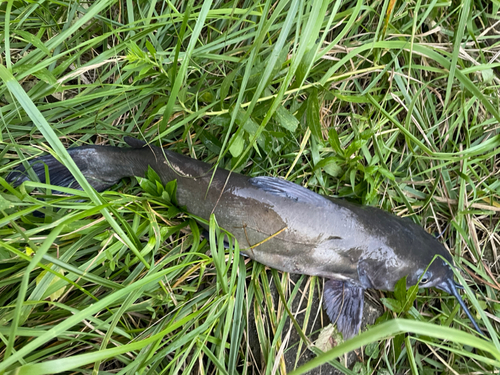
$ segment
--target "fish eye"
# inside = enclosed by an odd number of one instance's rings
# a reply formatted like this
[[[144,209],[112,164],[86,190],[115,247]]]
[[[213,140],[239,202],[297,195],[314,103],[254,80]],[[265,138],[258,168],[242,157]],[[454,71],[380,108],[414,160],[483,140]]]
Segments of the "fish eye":
[[[428,271],[421,277],[420,282],[421,285],[426,284],[429,282],[432,276],[432,273]]]

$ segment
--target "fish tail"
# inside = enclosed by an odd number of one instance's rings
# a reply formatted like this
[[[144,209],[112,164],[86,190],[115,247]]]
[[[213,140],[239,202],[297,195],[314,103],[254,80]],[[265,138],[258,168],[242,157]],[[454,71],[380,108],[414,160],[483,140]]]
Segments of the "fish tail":
[[[155,147],[146,148],[142,142],[133,138],[125,137],[125,141],[134,148],[122,148],[110,146],[83,146],[72,148],[67,150],[73,160],[92,187],[98,191],[103,191],[115,184],[123,177],[136,176],[144,176],[149,165],[155,163]],[[40,182],[46,183],[48,176],[52,185],[73,188],[82,190],[80,186],[70,171],[52,155],[46,155],[29,161],[29,167],[36,175]],[[24,166],[20,165],[7,176],[6,180],[17,186],[24,182],[32,179]]]

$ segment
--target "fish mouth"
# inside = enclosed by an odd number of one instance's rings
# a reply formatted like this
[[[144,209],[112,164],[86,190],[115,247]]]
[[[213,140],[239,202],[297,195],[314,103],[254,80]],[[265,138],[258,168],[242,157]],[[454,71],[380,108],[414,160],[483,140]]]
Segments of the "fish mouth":
[[[443,281],[439,284],[435,286],[435,287],[448,293],[449,294],[454,296],[472,323],[477,332],[484,336],[483,330],[482,331],[473,317],[471,313],[465,304],[465,303],[458,293],[458,289],[464,289],[463,286],[457,283],[451,278],[447,278],[447,279]]]

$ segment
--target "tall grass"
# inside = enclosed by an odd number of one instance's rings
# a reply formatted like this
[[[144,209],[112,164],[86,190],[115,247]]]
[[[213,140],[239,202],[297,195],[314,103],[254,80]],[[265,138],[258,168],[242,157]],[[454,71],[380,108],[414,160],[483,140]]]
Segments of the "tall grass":
[[[500,266],[498,261],[500,196],[499,163],[500,130],[497,25],[500,20],[497,4],[474,0],[452,3],[433,1],[400,2],[388,1],[155,1],[105,0],[90,2],[42,1],[1,3],[0,128],[0,372],[23,374],[82,373],[95,374],[245,374],[302,373],[326,362],[345,373],[417,374],[448,373],[496,374],[500,365]],[[447,246],[462,274],[456,276],[467,285],[464,298],[489,338],[479,339],[453,298],[436,290],[421,290],[417,296],[372,292],[384,312],[374,327],[325,354],[314,343],[330,322],[318,306],[323,280],[302,276],[296,279],[240,257],[235,242],[227,250],[213,217],[208,237],[202,237],[196,219],[172,205],[172,186],[160,187],[153,180],[124,179],[111,191],[98,194],[91,189],[64,148],[84,144],[120,145],[127,134],[250,176],[264,175],[281,176],[317,192],[379,207],[418,222]],[[73,173],[84,190],[56,189],[73,195],[54,194],[50,185],[34,181],[13,189],[4,179],[12,168],[46,152],[54,153]],[[356,365],[345,362],[350,350],[356,350]]]

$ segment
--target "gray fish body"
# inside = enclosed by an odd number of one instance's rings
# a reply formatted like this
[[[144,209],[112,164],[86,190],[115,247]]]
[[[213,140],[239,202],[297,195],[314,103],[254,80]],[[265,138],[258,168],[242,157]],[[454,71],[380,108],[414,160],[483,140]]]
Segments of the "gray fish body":
[[[250,178],[240,174],[218,169],[212,179],[213,169],[210,165],[173,152],[147,148],[129,150],[116,158],[124,167],[123,176],[137,175],[143,177],[149,164],[157,171],[164,184],[176,178],[177,182],[177,200],[181,206],[185,206],[190,213],[205,219],[213,212],[219,225],[233,234],[248,256],[265,265],[281,271],[348,280],[365,288],[393,290],[395,283],[404,276],[426,268],[437,253],[452,263],[452,258],[440,243],[420,227],[409,220],[400,218],[374,207],[361,206],[337,199],[330,199],[310,191],[298,185],[280,179],[265,177]],[[124,156],[128,162],[122,162]],[[122,153],[124,149],[116,149]]]
[[[243,253],[262,264],[286,272],[325,277],[333,281],[325,286],[325,305],[332,321],[338,320],[339,327],[346,338],[355,335],[359,329],[363,304],[363,289],[370,288],[392,291],[396,282],[406,275],[408,285],[415,285],[435,256],[440,255],[453,265],[452,257],[439,242],[420,227],[409,220],[400,218],[376,208],[356,205],[342,200],[327,198],[288,181],[270,177],[252,178],[218,168],[213,176],[213,166],[167,150],[151,146],[142,147],[142,142],[128,138],[127,142],[135,148],[129,149],[100,146],[86,146],[68,150],[87,180],[98,190],[105,190],[123,177],[132,176],[144,176],[149,165],[156,171],[164,183],[177,179],[177,202],[191,213],[207,220],[213,212],[219,225],[233,234],[238,241]],[[457,296],[451,268],[439,258],[429,266],[425,287],[435,286]],[[39,159],[48,164],[52,183],[56,185],[67,184],[57,180],[62,174],[57,167],[52,168],[49,162],[50,156]],[[35,172],[43,179],[43,173],[38,172],[34,165]]]

